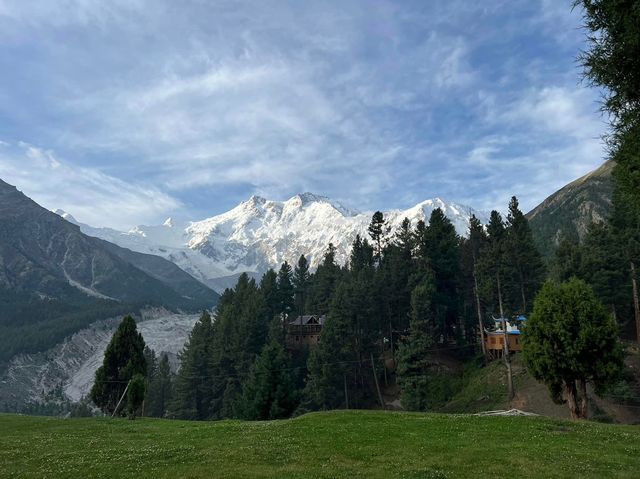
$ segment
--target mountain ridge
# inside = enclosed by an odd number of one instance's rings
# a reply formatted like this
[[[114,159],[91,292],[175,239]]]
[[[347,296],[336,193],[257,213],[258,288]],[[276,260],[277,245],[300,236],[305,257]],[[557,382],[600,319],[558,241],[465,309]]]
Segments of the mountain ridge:
[[[325,196],[304,192],[283,201],[271,200],[255,195],[226,212],[202,220],[179,222],[169,218],[163,225],[135,227],[126,232],[105,228],[98,228],[78,223],[83,232],[135,251],[161,256],[173,262],[197,279],[219,291],[241,272],[259,274],[270,268],[277,268],[284,261],[295,263],[301,254],[305,254],[312,268],[318,265],[329,243],[336,247],[336,261],[346,263],[352,242],[357,234],[367,238],[367,229],[373,212],[359,212]],[[446,202],[439,198],[432,198],[404,210],[395,209],[384,213],[392,233],[407,216],[414,225],[418,220],[427,221],[434,208],[441,208],[452,221],[459,234],[464,235],[468,228],[469,218],[473,213],[485,222],[488,215],[465,205]]]
[[[615,162],[608,160],[596,169],[571,182],[549,196],[538,205],[526,214],[534,234],[534,239],[538,248],[544,256],[550,257],[558,244],[563,238],[576,242],[582,241],[592,223],[601,222],[607,219],[610,213],[613,190],[613,184],[612,173],[615,166]]]
[[[175,310],[197,310],[215,305],[217,294],[196,281],[173,264],[161,258],[150,258],[84,234],[78,226],[43,208],[13,186],[0,179],[0,312],[0,364],[17,352],[36,351],[73,332],[91,320],[137,310],[145,305],[162,306]]]

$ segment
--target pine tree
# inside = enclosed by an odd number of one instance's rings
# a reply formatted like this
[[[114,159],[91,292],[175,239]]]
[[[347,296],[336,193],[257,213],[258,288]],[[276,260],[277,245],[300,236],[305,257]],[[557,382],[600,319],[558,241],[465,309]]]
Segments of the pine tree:
[[[278,291],[277,274],[273,269],[269,269],[262,277],[259,287],[264,300],[267,315],[270,319],[280,314],[280,303]]]
[[[105,414],[112,415],[129,382],[136,375],[146,376],[147,365],[144,355],[145,344],[141,334],[137,330],[135,320],[130,316],[125,316],[118,327],[106,349],[102,366],[97,369],[95,376],[95,381],[90,393],[91,399]]]
[[[501,316],[504,314],[503,293],[503,288],[505,273],[505,251],[506,229],[502,217],[497,211],[493,210],[490,215],[490,219],[487,225],[487,241],[481,251],[480,260],[478,264],[480,284],[480,288],[488,308],[488,312],[494,316]]]
[[[403,330],[409,327],[410,294],[411,290],[411,275],[414,268],[413,255],[415,240],[410,221],[405,217],[391,244],[386,247],[380,270],[374,279],[375,297],[384,303],[378,306],[384,311],[383,318],[383,326],[391,335],[392,330]]]
[[[389,230],[389,228],[385,220],[382,212],[376,211],[373,215],[368,230],[369,235],[373,243],[374,249],[374,257],[377,263],[379,263],[381,258],[385,241],[385,237]]]
[[[311,280],[310,290],[307,302],[306,310],[311,314],[316,314],[323,315],[328,313],[333,295],[341,275],[340,267],[336,263],[335,257],[336,249],[334,245],[330,243],[324,255],[322,263],[318,267]]]
[[[279,312],[287,317],[291,315],[295,308],[295,290],[292,281],[292,270],[290,265],[285,261],[278,272],[278,284]]]
[[[266,305],[263,293],[257,286],[254,280],[249,278],[247,274],[242,274],[239,278],[234,290],[227,292],[220,298],[216,311],[216,321],[213,328],[213,339],[211,348],[210,361],[213,376],[211,410],[211,418],[235,417],[234,407],[242,391],[242,385],[248,376],[251,367],[266,342],[270,324],[273,320]],[[279,296],[278,305],[282,304]]]
[[[614,243],[610,248],[618,250],[626,263],[625,268],[630,291],[630,302],[633,306],[632,315],[635,319],[636,338],[640,343],[640,299],[638,266],[640,262],[640,94],[640,17],[640,10],[635,0],[581,0],[574,3],[584,8],[583,13],[590,49],[581,56],[585,76],[595,85],[604,87],[604,109],[608,111],[611,121],[612,131],[608,139],[611,159],[616,163],[613,174],[614,181],[613,210],[611,221]]]
[[[484,281],[485,294],[489,297],[491,306],[490,310],[493,315],[497,314],[504,321],[506,317],[504,301],[504,281],[509,270],[506,264],[506,249],[507,233],[504,223],[500,214],[495,210],[490,213],[490,220],[487,226],[488,239],[479,265]],[[506,328],[503,328],[504,338],[504,346],[503,357],[507,374],[508,398],[510,401],[515,395],[511,362],[506,333]]]
[[[292,281],[295,293],[295,307],[296,315],[305,315],[305,305],[310,285],[310,281],[309,264],[305,256],[301,255],[294,270]]]
[[[411,305],[412,309],[410,326],[411,330],[408,340],[400,345],[398,356],[397,378],[402,394],[401,399],[403,407],[408,410],[423,411],[429,407],[428,386],[428,380],[429,352],[433,345],[433,334],[435,323],[433,312],[433,300],[436,295],[436,287],[434,279],[427,275],[420,284],[415,287],[411,295]]]
[[[587,383],[591,382],[597,387],[602,387],[618,379],[622,368],[622,351],[617,339],[617,329],[614,321],[597,299],[592,289],[582,281],[574,278],[564,283],[557,284],[547,281],[535,301],[534,308],[523,332],[523,354],[529,371],[535,378],[544,382],[548,387],[553,399],[557,402],[567,402],[573,418],[586,418],[588,409]]]
[[[168,356],[163,353],[153,375],[149,379],[148,384],[148,388],[145,407],[147,415],[154,417],[165,417],[172,399],[172,376]]]
[[[528,221],[520,210],[517,198],[513,196],[509,204],[509,213],[507,219],[507,224],[505,246],[505,264],[507,271],[507,276],[504,283],[505,295],[507,302],[516,312],[524,314],[528,311],[529,302],[535,295],[545,277],[545,270],[541,255],[536,248]]]
[[[338,286],[331,305],[331,309],[322,331],[320,345],[312,351],[308,363],[309,374],[303,395],[305,409],[332,409],[352,405],[353,401],[349,403],[348,383],[352,381],[354,369],[354,346],[351,341],[352,336],[351,323],[351,293],[348,284],[344,281]]]
[[[465,273],[465,282],[466,286],[468,307],[469,311],[473,311],[477,322],[477,326],[480,337],[481,347],[484,356],[486,356],[484,333],[485,326],[484,321],[483,303],[481,297],[480,285],[482,282],[480,265],[482,252],[486,247],[488,240],[487,235],[481,223],[475,215],[472,215],[469,224],[469,235],[468,239],[462,242],[463,269]]]
[[[435,334],[445,340],[455,336],[457,332],[460,296],[458,290],[460,275],[459,248],[460,240],[453,225],[440,208],[435,208],[432,213],[423,240],[425,242],[424,249],[428,257],[428,263],[434,274],[436,289],[436,294],[433,300],[433,305],[436,316]]]
[[[357,273],[363,269],[372,267],[374,262],[374,250],[365,238],[363,241],[359,234],[357,234],[351,248],[349,267],[351,271]]]
[[[272,341],[264,347],[251,369],[249,376],[243,386],[243,393],[237,404],[236,409],[240,417],[250,420],[258,420],[279,419],[289,417],[297,405],[297,401],[292,374],[284,349],[278,342]]]
[[[171,415],[185,419],[209,419],[212,415],[213,386],[212,353],[213,331],[211,318],[208,312],[204,311],[192,330],[184,347],[178,356],[181,364],[175,380],[175,392],[171,407]]]

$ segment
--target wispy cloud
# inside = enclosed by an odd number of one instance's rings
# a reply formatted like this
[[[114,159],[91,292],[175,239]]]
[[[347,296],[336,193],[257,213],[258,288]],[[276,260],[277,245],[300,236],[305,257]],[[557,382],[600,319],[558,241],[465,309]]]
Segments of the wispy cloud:
[[[426,2],[274,2],[252,1],[225,2],[117,1],[76,0],[28,2],[0,0],[0,70],[6,73],[0,93],[0,135],[15,145],[20,139],[39,146],[44,156],[61,157],[61,171],[79,183],[95,174],[133,195],[126,199],[136,205],[121,222],[151,222],[163,211],[177,208],[194,217],[221,212],[253,192],[282,199],[304,189],[328,195],[360,209],[403,207],[435,195],[485,208],[503,207],[511,193],[521,195],[523,207],[533,207],[559,184],[596,166],[603,153],[598,138],[604,129],[595,105],[596,93],[580,88],[574,58],[580,48],[579,13],[549,0],[532,2],[495,0],[474,4],[461,0]],[[0,171],[11,171],[19,186],[57,207],[66,205],[74,215],[101,218],[106,194],[84,203],[80,194],[69,200],[36,173],[16,173],[19,162],[15,150],[10,163],[0,165]],[[89,196],[93,188],[78,189]]]
[[[71,166],[58,158],[50,151],[25,143],[14,145],[4,142],[0,149],[0,177],[10,183],[15,185],[38,203],[51,209],[60,208],[70,212],[79,220],[87,223],[125,229],[134,224],[141,218],[148,218],[157,222],[165,213],[179,211],[182,205],[179,201],[151,186],[125,182],[94,169]]]

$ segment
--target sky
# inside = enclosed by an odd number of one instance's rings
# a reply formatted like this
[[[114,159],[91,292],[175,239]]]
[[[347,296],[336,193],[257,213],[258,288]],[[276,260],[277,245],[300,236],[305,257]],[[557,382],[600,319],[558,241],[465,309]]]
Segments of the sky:
[[[0,178],[14,185],[43,206],[67,210],[83,223],[126,229],[138,224],[159,224],[168,216],[197,220],[228,210],[254,194],[281,201],[303,191],[325,195],[361,211],[409,207],[433,196],[485,210],[505,210],[510,196],[517,195],[525,212],[565,184],[600,165],[605,155],[601,137],[606,131],[606,120],[599,111],[600,94],[582,81],[577,55],[586,47],[580,12],[570,0],[400,1],[374,0],[273,1],[143,0],[0,0]]]

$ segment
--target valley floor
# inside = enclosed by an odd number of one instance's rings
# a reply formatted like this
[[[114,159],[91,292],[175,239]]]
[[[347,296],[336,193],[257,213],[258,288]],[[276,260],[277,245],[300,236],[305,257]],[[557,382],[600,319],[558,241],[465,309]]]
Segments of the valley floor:
[[[567,421],[536,417],[479,417],[475,416],[363,411],[335,411],[310,414],[289,420],[265,422],[193,422],[145,419],[136,420],[95,418],[71,419],[0,415],[0,477],[148,477],[159,478],[190,477],[334,478],[338,477],[363,478],[529,477],[636,478],[640,469],[640,427]]]

